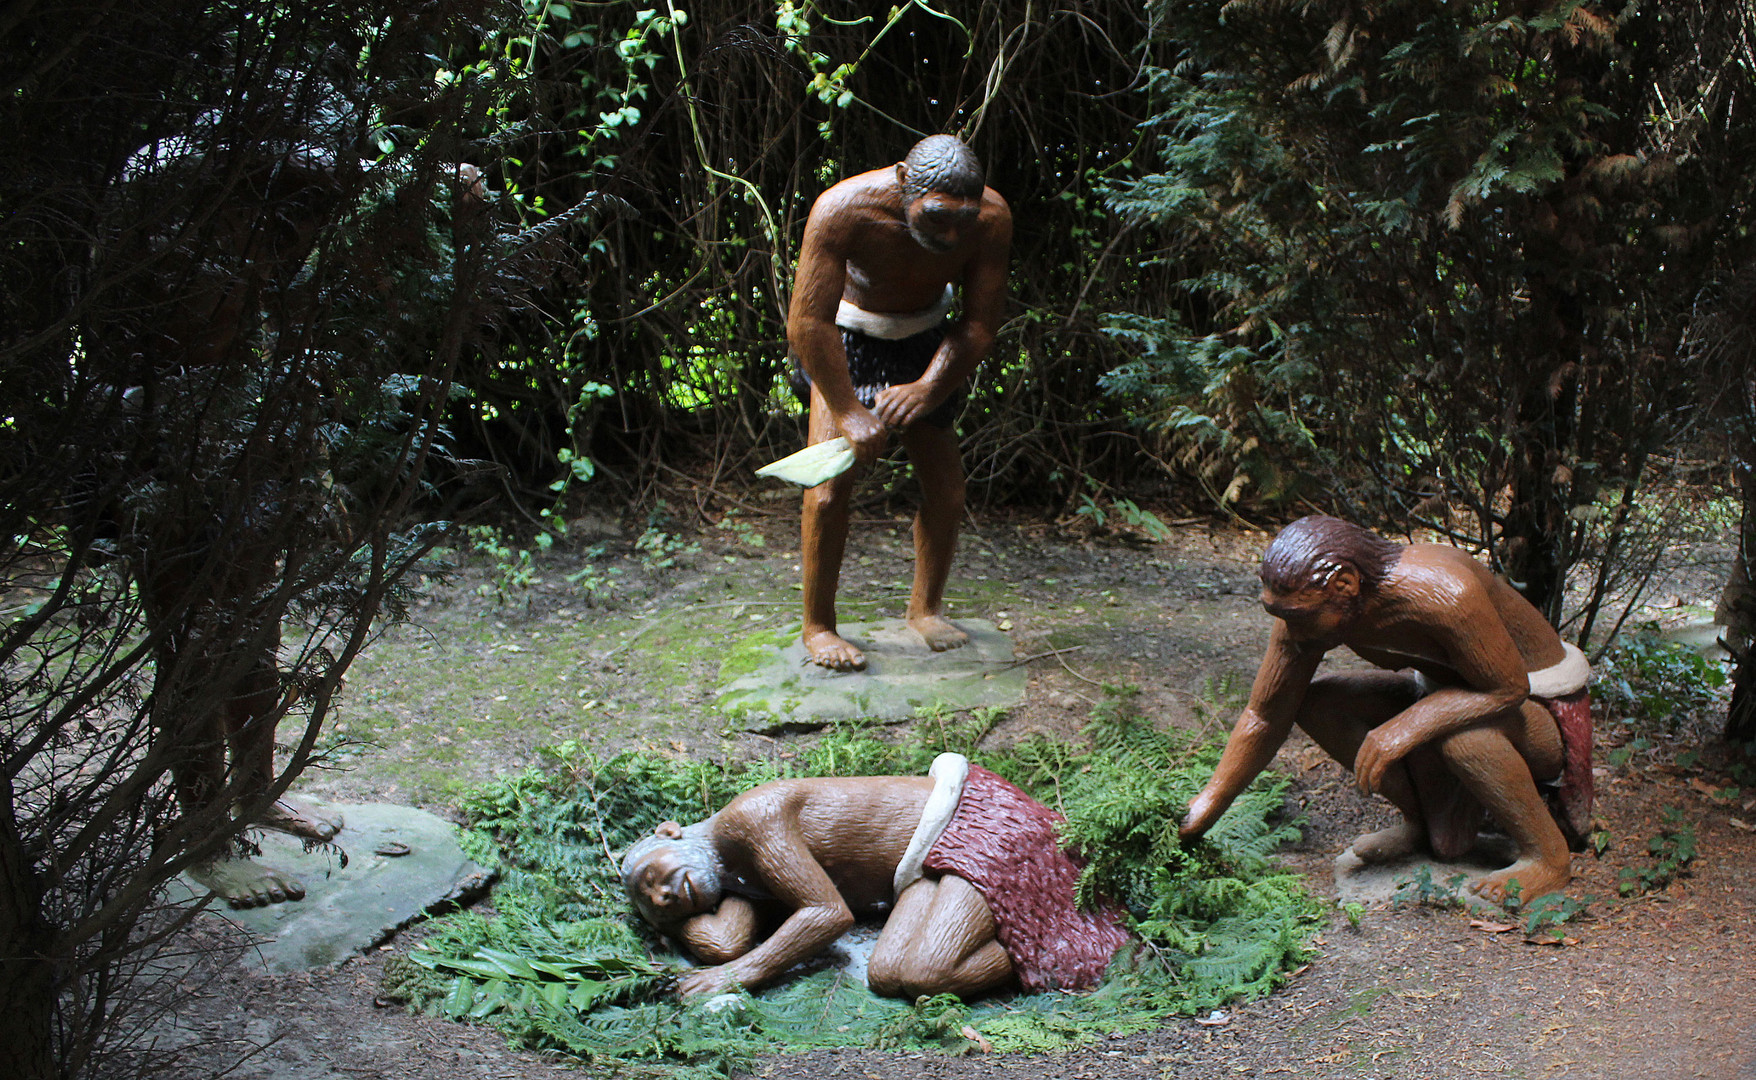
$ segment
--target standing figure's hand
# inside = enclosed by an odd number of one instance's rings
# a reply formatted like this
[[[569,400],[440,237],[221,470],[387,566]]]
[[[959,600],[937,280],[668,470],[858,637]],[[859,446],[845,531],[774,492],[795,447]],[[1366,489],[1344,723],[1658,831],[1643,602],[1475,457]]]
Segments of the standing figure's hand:
[[[869,465],[883,452],[888,438],[888,432],[883,422],[870,410],[857,404],[853,409],[834,418],[837,433],[847,438],[856,457],[862,464]]]
[[[932,387],[925,383],[917,381],[887,387],[879,391],[875,400],[874,411],[883,423],[892,429],[905,429],[923,418],[938,405]]]

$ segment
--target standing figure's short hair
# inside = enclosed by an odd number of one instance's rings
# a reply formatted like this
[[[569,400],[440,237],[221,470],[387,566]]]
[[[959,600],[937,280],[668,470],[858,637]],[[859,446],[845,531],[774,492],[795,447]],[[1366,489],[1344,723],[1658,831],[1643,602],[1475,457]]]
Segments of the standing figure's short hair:
[[[934,192],[966,198],[981,198],[985,184],[985,175],[982,165],[968,145],[953,135],[932,135],[915,144],[904,160],[907,170],[903,191],[905,205]]]
[[[1264,585],[1282,594],[1323,587],[1340,568],[1350,565],[1360,577],[1362,591],[1374,591],[1401,557],[1404,547],[1345,520],[1325,515],[1310,515],[1285,526],[1263,554],[1259,575]]]

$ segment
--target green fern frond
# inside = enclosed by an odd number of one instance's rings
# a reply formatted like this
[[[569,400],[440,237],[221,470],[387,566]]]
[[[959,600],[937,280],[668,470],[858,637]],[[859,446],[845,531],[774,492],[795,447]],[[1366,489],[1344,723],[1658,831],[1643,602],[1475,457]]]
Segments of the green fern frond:
[[[548,751],[548,768],[500,781],[469,798],[477,843],[499,852],[504,871],[492,919],[470,911],[437,920],[422,949],[386,969],[386,988],[415,1006],[495,1025],[521,1043],[593,1061],[627,1076],[722,1077],[749,1070],[757,1053],[788,1048],[885,1045],[915,1050],[959,1051],[970,1046],[965,1025],[1005,1053],[1057,1052],[1269,990],[1302,958],[1318,907],[1295,876],[1272,873],[1272,850],[1298,833],[1281,815],[1285,782],[1265,778],[1238,799],[1203,843],[1184,848],[1176,824],[1217,760],[1219,744],[1157,727],[1140,713],[1134,688],[1111,687],[1094,711],[1080,744],[1033,738],[999,753],[975,749],[998,715],[958,716],[928,709],[907,738],[887,742],[863,724],[831,731],[801,758],[787,763],[682,761],[633,752],[603,757],[572,743]],[[1081,902],[1118,901],[1132,914],[1142,945],[1118,956],[1105,982],[1091,993],[1019,995],[970,1003],[938,998],[915,1006],[882,998],[836,971],[823,971],[765,991],[680,1004],[666,993],[680,961],[658,952],[658,939],[631,916],[612,858],[660,821],[704,818],[741,790],[783,775],[919,775],[944,748],[958,748],[1066,815],[1062,840],[1089,859],[1078,888]],[[1233,689],[1209,686],[1202,696],[1213,712]]]

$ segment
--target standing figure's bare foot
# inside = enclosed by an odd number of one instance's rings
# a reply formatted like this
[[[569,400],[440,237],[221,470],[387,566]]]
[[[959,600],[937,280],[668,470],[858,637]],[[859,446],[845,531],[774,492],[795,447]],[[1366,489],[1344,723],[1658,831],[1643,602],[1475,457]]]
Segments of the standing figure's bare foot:
[[[922,638],[932,651],[939,652],[961,647],[969,642],[970,635],[940,614],[926,614],[907,617],[907,622]]]
[[[256,824],[263,828],[284,832],[304,839],[328,841],[344,828],[342,815],[322,812],[303,800],[284,796],[275,801]]]
[[[1485,877],[1472,888],[1478,895],[1495,904],[1503,904],[1507,896],[1509,883],[1515,879],[1519,884],[1519,898],[1523,903],[1564,888],[1571,880],[1571,856],[1564,851],[1557,857],[1546,859],[1521,859],[1509,866]]]
[[[824,628],[808,628],[802,634],[801,641],[811,661],[819,666],[838,671],[863,670],[866,666],[866,660],[862,651],[839,636],[835,631]]]
[[[187,873],[190,878],[223,898],[233,907],[247,908],[303,899],[306,889],[296,877],[241,856],[235,857],[220,856],[190,868]]]
[[[1351,850],[1363,862],[1369,864],[1385,862],[1411,854],[1419,848],[1424,838],[1424,829],[1406,821],[1397,825],[1359,836],[1351,845]]]

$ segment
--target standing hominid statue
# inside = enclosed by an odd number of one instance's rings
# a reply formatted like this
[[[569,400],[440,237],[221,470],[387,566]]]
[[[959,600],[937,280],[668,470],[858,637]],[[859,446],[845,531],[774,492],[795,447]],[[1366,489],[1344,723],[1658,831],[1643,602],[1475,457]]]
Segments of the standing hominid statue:
[[[902,162],[845,179],[820,195],[808,216],[788,319],[788,340],[797,368],[809,385],[810,443],[846,436],[861,466],[871,464],[894,433],[901,439],[922,486],[922,505],[914,523],[915,572],[906,621],[935,652],[962,646],[969,636],[943,616],[943,594],[964,504],[964,474],[952,425],[965,383],[992,346],[1002,311],[1012,224],[1008,204],[984,182],[982,167],[968,147],[950,135],[922,139]],[[834,670],[860,670],[867,662],[861,650],[838,635],[835,608],[856,469],[804,492],[802,518],[803,644],[812,662]],[[961,317],[946,321],[958,284],[962,284]]]

